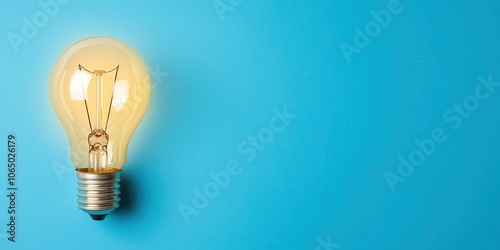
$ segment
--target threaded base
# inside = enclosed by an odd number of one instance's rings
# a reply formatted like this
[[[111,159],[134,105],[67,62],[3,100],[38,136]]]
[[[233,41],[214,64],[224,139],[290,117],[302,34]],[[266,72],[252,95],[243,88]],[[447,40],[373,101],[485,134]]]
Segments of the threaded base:
[[[77,171],[77,175],[78,179],[77,183],[78,197],[78,207],[85,212],[89,214],[95,220],[103,220],[106,216],[108,214],[119,206],[120,196],[120,171],[109,173],[90,173],[82,171]]]

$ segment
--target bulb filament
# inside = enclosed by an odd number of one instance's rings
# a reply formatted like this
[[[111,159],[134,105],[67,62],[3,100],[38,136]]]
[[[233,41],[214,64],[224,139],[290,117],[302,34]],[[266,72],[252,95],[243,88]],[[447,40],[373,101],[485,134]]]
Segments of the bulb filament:
[[[88,107],[88,101],[84,92],[84,102],[90,129],[90,132],[88,136],[89,152],[89,172],[101,173],[109,171],[108,166],[108,156],[107,149],[109,140],[109,136],[106,131],[107,130],[109,118],[113,100],[114,90],[120,65],[108,71],[104,70],[96,70],[92,71],[87,69],[81,65],[78,65],[79,71],[83,70],[90,74],[95,75],[95,87],[96,91],[95,100],[95,123],[93,128]],[[105,83],[104,81],[104,74],[115,72],[111,96],[105,123],[103,127],[104,95],[105,97],[104,88]]]

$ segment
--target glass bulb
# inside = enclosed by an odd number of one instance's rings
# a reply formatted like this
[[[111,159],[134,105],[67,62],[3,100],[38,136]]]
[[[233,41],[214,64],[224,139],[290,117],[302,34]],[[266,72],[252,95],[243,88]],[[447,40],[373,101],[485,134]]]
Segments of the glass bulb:
[[[69,141],[72,161],[77,171],[78,181],[78,198],[79,208],[90,214],[94,220],[102,220],[110,212],[119,206],[119,189],[120,171],[125,164],[128,145],[132,135],[145,113],[149,104],[151,93],[151,79],[144,61],[132,48],[120,41],[106,37],[94,37],[82,40],[72,45],[63,52],[57,60],[53,68],[49,85],[51,102],[56,113],[63,126]]]

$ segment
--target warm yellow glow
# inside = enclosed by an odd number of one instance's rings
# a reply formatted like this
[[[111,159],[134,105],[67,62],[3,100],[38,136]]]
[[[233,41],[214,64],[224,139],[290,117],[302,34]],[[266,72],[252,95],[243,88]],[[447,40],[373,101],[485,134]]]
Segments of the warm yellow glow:
[[[81,171],[92,172],[110,172],[121,169],[125,163],[128,145],[132,134],[145,113],[150,101],[151,91],[150,77],[146,65],[142,59],[135,51],[125,44],[115,39],[103,37],[94,37],[77,42],[65,50],[55,63],[50,80],[50,95],[53,107],[65,130],[70,144],[72,160],[76,168]],[[88,70],[83,70],[79,65]]]

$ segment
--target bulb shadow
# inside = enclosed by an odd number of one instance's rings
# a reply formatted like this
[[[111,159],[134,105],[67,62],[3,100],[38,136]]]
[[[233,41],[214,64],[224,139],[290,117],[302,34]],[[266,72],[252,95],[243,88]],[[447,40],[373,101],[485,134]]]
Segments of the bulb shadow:
[[[115,215],[120,216],[130,216],[137,207],[137,201],[136,197],[137,197],[134,191],[134,180],[125,174],[122,174],[120,183],[121,187],[120,189],[121,193],[120,207],[114,212]]]
[[[140,222],[143,218],[146,212],[147,208],[145,205],[149,203],[144,200],[144,197],[140,195],[141,191],[141,185],[139,185],[138,180],[133,176],[135,175],[129,173],[125,170],[126,171],[122,171],[120,185],[121,185],[120,190],[121,191],[120,198],[121,198],[119,207],[109,215],[109,219],[115,221],[119,221],[128,224]]]

